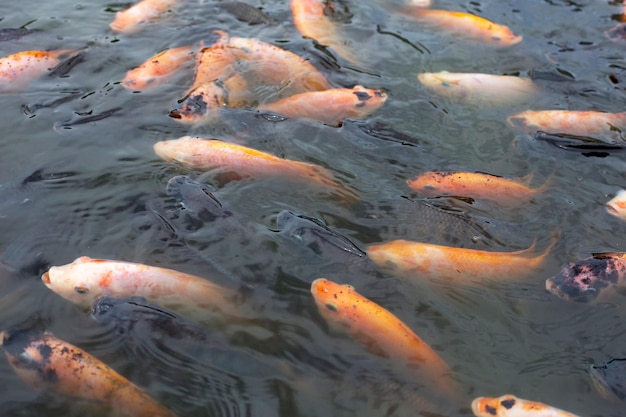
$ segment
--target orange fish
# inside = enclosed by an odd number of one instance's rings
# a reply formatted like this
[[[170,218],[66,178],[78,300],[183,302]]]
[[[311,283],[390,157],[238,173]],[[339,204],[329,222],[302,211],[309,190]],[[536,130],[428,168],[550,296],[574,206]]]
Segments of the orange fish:
[[[140,65],[132,70],[128,71],[121,83],[124,88],[135,90],[147,90],[161,85],[167,81],[188,62],[194,59],[195,54],[193,46],[182,46],[180,47],[168,49],[150,58]]]
[[[307,60],[291,52],[266,42],[253,38],[229,37],[224,31],[214,31],[221,34],[220,42],[226,45],[228,49],[242,65],[242,70],[249,73],[255,85],[277,86],[279,90],[277,96],[282,97],[305,92],[326,90],[332,88],[324,75],[319,71]]]
[[[307,118],[317,120],[332,126],[340,126],[345,118],[366,118],[385,103],[387,99],[387,95],[383,91],[364,88],[363,86],[358,85],[351,89],[345,88],[333,89],[322,91],[302,93],[271,103],[264,104],[257,107],[259,110],[277,113],[292,118]]]
[[[434,73],[421,73],[417,76],[419,81],[430,90],[441,96],[468,104],[497,105],[509,104],[524,101],[537,94],[540,89],[529,79],[516,76],[475,73],[452,73],[445,71]]]
[[[64,50],[41,51],[37,50],[24,51],[0,58],[0,93],[18,92],[24,89],[32,81],[48,73],[62,62],[62,60],[70,58],[78,54],[80,50],[73,50],[68,49]]]
[[[622,133],[626,126],[626,112],[612,113],[608,113],[597,111],[542,110],[544,111],[527,111],[510,116],[506,119],[511,126],[519,128],[528,133],[533,134],[539,131],[549,133],[571,135],[577,136],[602,137],[612,138],[622,140],[626,138]]]
[[[110,410],[112,415],[119,417],[176,417],[173,413],[157,402],[140,388],[132,383],[105,364],[85,351],[57,338],[48,332],[22,331],[7,331],[0,333],[3,348],[9,362],[21,379],[34,388],[47,390],[52,393],[84,400],[95,402]]]
[[[440,172],[427,172],[407,182],[408,186],[421,195],[432,197],[439,196],[449,196],[466,197],[490,200],[500,204],[512,206],[525,204],[538,194],[544,191],[547,184],[537,188],[530,188],[529,185],[532,179],[532,174],[520,179],[512,179],[479,172],[456,172],[442,171]]]
[[[127,9],[117,12],[115,18],[109,25],[112,30],[117,33],[131,33],[137,31],[143,23],[156,18],[176,4],[178,0],[142,0]]]
[[[401,6],[396,9],[405,15],[416,18],[425,23],[451,32],[465,38],[476,40],[495,46],[512,46],[522,41],[523,37],[512,32],[510,28],[504,25],[498,24],[485,18],[465,12],[425,8],[412,6]]]
[[[193,169],[202,170],[213,170],[220,169],[224,171],[234,173],[240,177],[249,177],[258,178],[277,177],[287,180],[294,180],[318,185],[346,196],[353,195],[353,191],[349,190],[336,180],[332,173],[324,168],[314,164],[280,158],[273,155],[243,146],[230,143],[215,139],[205,139],[187,136],[174,140],[168,140],[155,143],[154,150],[157,155],[167,161],[175,161]]]
[[[120,297],[140,296],[149,301],[171,309],[195,319],[207,318],[207,312],[218,311],[237,316],[240,312],[234,302],[238,296],[238,292],[213,283],[207,279],[173,270],[136,263],[112,260],[94,259],[83,256],[66,265],[54,266],[42,275],[42,280],[47,287],[64,298],[84,308],[89,308],[95,300],[104,295]]]
[[[540,402],[521,399],[513,395],[508,394],[500,397],[479,397],[473,400],[471,405],[473,413],[477,417],[579,417],[576,415],[556,408]]]
[[[187,94],[184,98],[180,100],[178,106],[169,112],[169,116],[181,123],[188,124],[199,124],[218,120],[219,114],[219,110],[228,107],[243,107],[251,104],[252,97],[250,97],[247,80],[239,74],[235,73],[224,80],[219,79],[215,81],[201,84]]]
[[[339,32],[338,23],[329,17],[335,10],[332,4],[324,0],[291,0],[291,7],[294,24],[303,37],[311,38],[320,44],[328,46],[334,50],[339,56],[354,64],[360,63],[353,49],[347,47],[348,42],[344,41]]]
[[[524,250],[509,252],[497,252],[453,247],[402,240],[397,240],[381,244],[370,245],[367,251],[369,258],[382,268],[386,268],[399,275],[412,277],[419,276],[426,276],[436,278],[466,280],[486,278],[515,279],[527,276],[535,272],[541,267],[550,251],[556,240],[555,238],[552,243],[540,254],[532,256],[535,249],[535,243],[530,247]]]
[[[605,205],[608,212],[612,215],[623,220],[626,220],[626,190],[620,189],[613,198],[608,201]]]
[[[426,343],[403,322],[389,311],[372,301],[356,292],[352,285],[341,285],[320,277],[311,284],[311,291],[321,314],[331,323],[337,325],[364,343],[367,348],[377,354],[399,361],[404,365],[415,367],[426,375],[441,389],[446,393],[450,393],[452,386],[446,376],[450,376],[451,370],[444,360]]]

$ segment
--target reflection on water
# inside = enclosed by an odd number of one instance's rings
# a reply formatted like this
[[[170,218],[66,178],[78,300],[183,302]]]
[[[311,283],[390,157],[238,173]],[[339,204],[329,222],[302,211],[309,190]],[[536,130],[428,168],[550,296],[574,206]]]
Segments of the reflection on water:
[[[114,34],[108,27],[121,4],[75,3],[53,0],[32,8],[26,3],[0,4],[1,29],[29,29],[0,32],[1,55],[32,49],[86,48],[79,59],[59,72],[34,81],[24,92],[0,95],[2,135],[0,142],[0,326],[42,328],[102,359],[180,416],[372,416],[397,415],[469,416],[472,398],[508,394],[544,402],[580,415],[607,417],[623,416],[623,404],[610,402],[595,390],[588,367],[626,353],[625,302],[619,288],[588,304],[564,302],[545,291],[545,281],[567,263],[589,257],[592,252],[624,251],[624,222],[609,215],[602,206],[626,185],[623,151],[614,147],[594,148],[575,137],[521,134],[506,123],[507,116],[531,109],[625,111],[625,41],[604,35],[617,24],[622,2],[525,1],[435,2],[433,7],[471,12],[507,25],[525,39],[510,48],[495,48],[427,28],[384,7],[383,1],[341,2],[342,34],[359,57],[358,65],[333,55],[333,51],[297,33],[288,2],[250,2],[260,13],[221,2],[182,0],[163,17],[132,34]],[[291,120],[246,109],[223,110],[219,121],[201,126],[181,125],[167,115],[191,83],[193,72],[183,72],[164,85],[144,93],[125,90],[119,83],[126,71],[166,48],[200,43],[217,28],[239,37],[256,37],[305,57],[335,86],[381,88],[389,97],[385,105],[365,120],[349,120],[338,128],[311,121]],[[253,322],[214,322],[191,351],[180,333],[152,332],[147,324],[135,328],[131,341],[47,289],[39,278],[50,266],[65,264],[82,255],[144,263],[203,276],[223,275],[224,283],[248,287],[247,301],[255,315]],[[450,365],[463,391],[461,399],[441,399],[430,391],[431,383],[399,371],[392,358],[377,357],[321,318],[310,292],[310,283],[321,276],[354,286],[360,293],[393,312],[437,351]],[[399,238],[483,250],[512,251],[529,247],[536,238],[542,249],[556,232],[560,237],[540,271],[527,278],[498,277],[472,284],[432,278],[409,281],[384,273],[360,255],[369,245]],[[321,165],[361,197],[347,205],[313,187],[288,185],[278,179],[228,181],[161,161],[153,152],[153,143],[186,135],[212,137],[237,143],[287,158]],[[487,202],[452,198],[420,199],[405,182],[426,171],[479,171],[518,179],[533,172],[536,184],[549,183],[549,189],[522,207],[505,208]],[[418,83],[417,74],[438,71],[507,74],[531,78],[541,91],[528,102],[491,106],[462,103],[434,94]],[[6,361],[0,359],[0,408],[5,416],[76,416],[98,411],[90,404],[34,390],[21,381]],[[181,173],[208,184],[229,220],[198,216],[197,199],[183,213],[185,195],[168,193],[168,180]],[[136,320],[141,314],[130,309],[124,312]]]

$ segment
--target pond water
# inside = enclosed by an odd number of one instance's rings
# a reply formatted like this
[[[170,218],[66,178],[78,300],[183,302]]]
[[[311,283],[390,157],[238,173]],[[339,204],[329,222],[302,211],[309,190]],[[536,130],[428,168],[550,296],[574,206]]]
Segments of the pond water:
[[[528,109],[623,111],[626,100],[626,43],[609,40],[603,33],[616,25],[623,6],[617,1],[435,1],[433,7],[474,13],[508,26],[525,39],[512,47],[496,48],[430,28],[385,8],[383,1],[343,2],[349,20],[341,25],[341,33],[363,62],[357,66],[334,56],[331,51],[300,35],[293,24],[288,1],[251,1],[272,18],[270,23],[251,25],[239,20],[214,1],[182,0],[159,20],[132,34],[114,34],[108,27],[116,12],[130,3],[49,1],[0,3],[0,28],[28,27],[39,32],[0,44],[3,56],[23,50],[87,47],[81,60],[61,77],[42,77],[22,92],[0,95],[0,247],[4,253],[0,281],[0,328],[41,327],[103,360],[180,416],[343,416],[424,415],[469,416],[471,399],[508,393],[553,405],[583,416],[611,417],[624,415],[624,404],[607,401],[595,389],[588,373],[590,365],[626,353],[626,301],[620,291],[609,291],[594,303],[569,303],[545,292],[545,279],[557,273],[563,264],[590,256],[592,252],[624,251],[624,223],[606,214],[603,205],[626,183],[624,152],[562,149],[518,132],[507,124],[506,116]],[[307,58],[327,76],[333,86],[380,88],[390,96],[385,105],[365,120],[348,120],[338,128],[311,121],[269,118],[249,109],[223,111],[222,122],[200,126],[181,125],[167,115],[193,78],[191,70],[152,92],[132,92],[118,84],[127,71],[163,49],[205,41],[216,28],[235,36],[259,38]],[[170,339],[167,352],[147,327],[131,339],[100,325],[90,315],[46,288],[39,277],[51,266],[66,264],[82,255],[156,265],[208,277],[220,274],[223,283],[249,285],[255,324],[222,322],[206,327],[218,348],[193,347],[188,355]],[[318,219],[363,249],[372,244],[401,238],[498,251],[526,249],[537,239],[538,248],[545,248],[556,234],[558,238],[542,270],[521,280],[505,276],[468,283],[422,278],[409,281],[380,271],[351,254],[327,248],[316,251],[278,233],[276,218],[283,209]],[[451,366],[462,392],[459,399],[441,399],[431,393],[429,381],[398,370],[392,359],[373,354],[345,333],[331,328],[319,313],[310,292],[311,281],[322,276],[354,286],[357,291],[393,312],[435,349]],[[275,179],[220,182],[213,177],[164,162],[153,153],[153,143],[186,135],[220,138],[293,159],[321,164],[358,192],[359,201],[349,204],[316,189]],[[549,181],[549,190],[515,210],[487,203],[440,199],[429,202],[465,213],[490,231],[483,236],[448,219],[440,228],[432,212],[421,210],[405,180],[430,170],[480,171],[513,178],[533,174],[533,186]],[[443,71],[530,75],[543,92],[524,104],[491,106],[459,103],[428,91],[417,79],[417,73]],[[156,214],[170,203],[164,189],[169,179],[182,173],[208,183],[241,225],[224,233],[219,224],[205,223],[207,230],[185,234],[172,232]],[[23,383],[6,361],[0,359],[0,414],[8,416],[84,415],[93,405],[35,390]],[[221,233],[215,246],[203,241]]]

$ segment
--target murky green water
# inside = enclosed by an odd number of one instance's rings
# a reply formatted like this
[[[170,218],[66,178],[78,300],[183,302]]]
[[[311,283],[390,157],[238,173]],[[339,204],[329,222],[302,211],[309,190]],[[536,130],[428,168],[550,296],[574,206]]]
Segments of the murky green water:
[[[124,3],[50,1],[0,3],[1,28],[28,27],[42,32],[0,45],[2,56],[22,50],[88,47],[83,60],[62,78],[44,77],[21,93],[0,96],[0,231],[0,243],[7,266],[0,281],[0,327],[5,328],[35,324],[84,349],[116,368],[180,416],[351,416],[416,415],[430,401],[442,416],[466,416],[473,397],[506,394],[542,401],[583,416],[611,417],[624,415],[624,405],[607,402],[595,390],[587,372],[590,365],[626,353],[626,301],[614,290],[593,304],[569,304],[545,292],[545,281],[565,263],[604,251],[624,251],[624,225],[606,214],[602,205],[626,184],[624,154],[619,151],[604,157],[588,156],[525,137],[506,125],[506,116],[530,108],[624,111],[626,43],[608,41],[602,33],[616,24],[613,16],[622,12],[619,2],[524,1],[436,2],[434,7],[473,12],[509,26],[525,40],[510,48],[496,49],[426,29],[411,20],[388,13],[376,0],[345,3],[353,17],[343,32],[365,63],[361,69],[336,60],[311,40],[301,38],[292,23],[289,2],[253,2],[273,18],[273,24],[247,25],[207,1],[182,0],[164,19],[133,35],[114,35],[107,26]],[[557,231],[560,236],[543,271],[522,281],[505,277],[469,285],[432,281],[409,282],[349,263],[350,257],[327,259],[276,234],[276,214],[285,209],[320,219],[364,248],[371,243],[402,238],[444,243],[443,234],[424,229],[429,220],[416,218],[404,199],[412,195],[405,181],[427,170],[472,170],[513,177],[534,173],[538,185],[550,177],[550,191],[514,211],[483,203],[457,205],[474,217],[492,221],[494,237],[471,240],[472,232],[457,236],[459,246],[498,250],[526,249],[536,238],[544,246]],[[363,122],[348,121],[341,129],[299,120],[260,123],[254,112],[241,110],[225,114],[226,125],[193,127],[178,124],[167,115],[192,78],[189,73],[156,90],[137,94],[118,85],[125,72],[165,48],[195,43],[207,38],[214,29],[271,42],[309,59],[337,86],[381,88],[390,95],[385,106]],[[48,266],[66,264],[81,255],[158,265],[206,276],[213,262],[253,287],[258,319],[254,326],[224,323],[211,330],[225,349],[193,352],[195,359],[175,357],[151,343],[148,329],[139,342],[122,341],[83,312],[47,289],[38,278]],[[149,205],[164,201],[167,179],[182,173],[200,176],[160,161],[152,151],[153,143],[189,134],[230,140],[289,158],[322,164],[360,193],[361,202],[348,206],[315,190],[268,180],[215,183],[217,195],[244,223],[251,239],[229,240],[224,250],[182,246],[154,216]],[[331,331],[318,312],[308,288],[320,276],[347,283],[399,316],[450,363],[463,390],[460,401],[430,398],[428,382],[407,376],[342,333]],[[416,73],[440,71],[532,74],[544,92],[529,104],[491,108],[458,104],[431,94],[417,82]],[[22,382],[4,359],[0,364],[0,414],[10,416],[85,415],[86,404],[35,391]],[[63,125],[115,109],[112,116],[84,124]],[[395,129],[396,134],[373,134],[368,125]]]

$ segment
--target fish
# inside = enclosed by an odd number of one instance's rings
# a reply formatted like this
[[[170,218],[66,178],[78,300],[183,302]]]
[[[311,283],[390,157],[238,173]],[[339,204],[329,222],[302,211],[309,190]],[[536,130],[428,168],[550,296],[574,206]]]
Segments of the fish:
[[[148,90],[161,85],[168,81],[175,73],[183,68],[185,64],[195,59],[196,54],[193,46],[181,46],[167,49],[151,57],[138,66],[128,71],[125,76],[121,81],[121,84],[124,88],[134,90]]]
[[[255,38],[232,37],[223,31],[213,31],[220,36],[217,45],[223,44],[241,65],[240,71],[248,73],[251,79],[250,84],[258,85],[275,86],[279,89],[279,97],[289,96],[303,92],[320,91],[330,89],[331,85],[323,74],[307,60],[296,54],[274,45]]]
[[[62,49],[49,51],[35,50],[23,51],[0,58],[0,93],[8,93],[19,92],[26,88],[32,81],[49,73],[56,67],[61,64],[63,60],[72,58],[81,51],[77,49]]]
[[[29,29],[21,27],[22,28],[6,28],[0,29],[0,42],[15,41],[20,39],[26,36],[34,34],[43,33],[42,29]]]
[[[149,396],[145,391],[87,352],[56,337],[52,333],[33,330],[6,330],[1,333],[2,345],[9,363],[22,380],[35,389],[43,389],[55,394],[95,402],[110,410],[115,417],[175,417],[174,413]]]
[[[317,120],[331,126],[341,126],[345,118],[354,118],[361,119],[370,115],[383,105],[387,99],[387,94],[380,90],[370,89],[357,85],[351,89],[347,88],[340,88],[314,92],[308,92],[294,95],[274,102],[261,105],[257,107],[258,110],[271,112],[292,118],[305,118]]]
[[[566,135],[600,137],[623,143],[626,138],[622,131],[626,126],[626,112],[611,113],[598,111],[545,110],[537,111],[529,110],[507,117],[507,122],[512,126],[532,135],[541,132]]]
[[[52,267],[41,276],[45,286],[64,298],[85,309],[89,309],[95,300],[105,295],[120,297],[139,296],[151,302],[173,310],[192,319],[206,320],[211,312],[216,312],[237,317],[243,314],[241,307],[237,305],[240,294],[237,290],[218,285],[204,278],[170,269],[123,261],[91,258],[86,256],[81,256],[69,264]]]
[[[205,171],[218,170],[233,173],[240,178],[252,178],[256,179],[276,177],[286,180],[293,180],[319,186],[342,195],[347,196],[354,193],[337,180],[331,172],[323,167],[310,163],[280,158],[273,155],[244,146],[213,139],[186,136],[173,140],[167,140],[158,142],[153,145],[154,150],[157,155],[166,161],[174,161],[188,168]]]
[[[510,394],[499,397],[478,397],[473,400],[471,406],[473,412],[476,417],[579,417],[576,415],[568,412],[548,405],[540,402],[522,399]]]
[[[500,75],[480,73],[453,73],[446,71],[441,72],[419,73],[416,78],[429,90],[439,95],[465,104],[498,105],[514,104],[531,98],[539,92],[539,88],[531,79],[508,75]]]
[[[622,357],[612,357],[603,363],[590,365],[589,371],[593,384],[601,395],[606,399],[610,401],[626,401],[626,358]]]
[[[523,40],[523,36],[515,34],[508,26],[496,23],[488,19],[472,14],[464,12],[438,9],[431,9],[422,7],[410,6],[398,6],[396,10],[406,16],[417,19],[422,22],[437,28],[448,31],[463,38],[480,42],[489,45],[501,47],[509,47],[519,43]]]
[[[302,36],[306,38],[310,38],[322,45],[328,46],[340,57],[353,64],[359,65],[361,61],[352,47],[348,47],[349,43],[342,36],[338,27],[339,23],[330,17],[335,12],[335,7],[332,3],[322,0],[291,0],[290,5],[294,24]]]
[[[462,282],[480,279],[505,279],[509,280],[522,278],[530,275],[539,270],[545,261],[552,247],[557,242],[555,237],[548,247],[542,252],[533,256],[535,249],[535,241],[529,248],[522,250],[505,252],[489,251],[446,246],[403,240],[395,240],[384,243],[370,245],[366,250],[369,257],[380,267],[401,276],[416,277],[425,276],[444,279],[457,279]]]
[[[222,9],[233,15],[237,20],[253,25],[264,23],[265,24],[271,23],[272,21],[271,17],[266,14],[259,8],[244,2],[236,1],[225,1],[220,3],[216,6]]]
[[[610,199],[605,205],[607,212],[613,216],[626,221],[626,190],[620,189],[613,198]]]
[[[143,23],[157,18],[177,3],[179,0],[141,0],[128,8],[117,12],[114,19],[108,26],[116,33],[132,33],[140,30]]]
[[[531,174],[519,179],[512,179],[490,174],[478,172],[446,171],[429,171],[407,181],[408,186],[422,196],[434,197],[441,196],[450,196],[465,197],[489,200],[507,206],[518,206],[528,203],[532,198],[541,193],[548,187],[548,183],[536,188],[529,188],[533,175]]]
[[[311,292],[318,308],[323,317],[330,323],[337,326],[359,340],[371,351],[376,354],[399,362],[404,366],[408,366],[429,377],[434,385],[438,387],[443,392],[450,393],[452,387],[451,382],[448,378],[451,374],[451,369],[439,354],[435,351],[395,315],[383,307],[358,293],[353,286],[339,284],[324,278],[318,278],[311,283]]]
[[[188,93],[183,99],[179,100],[178,105],[169,112],[169,116],[178,122],[189,125],[198,125],[219,120],[220,110],[227,108],[242,107],[249,103],[248,85],[246,80],[240,74],[233,74],[224,79],[220,79],[200,85]]]
[[[589,302],[595,299],[608,288],[623,285],[626,274],[626,252],[605,252],[603,253],[593,253],[591,257],[565,265],[558,274],[546,280],[546,289],[553,294],[565,300],[577,302]]]

